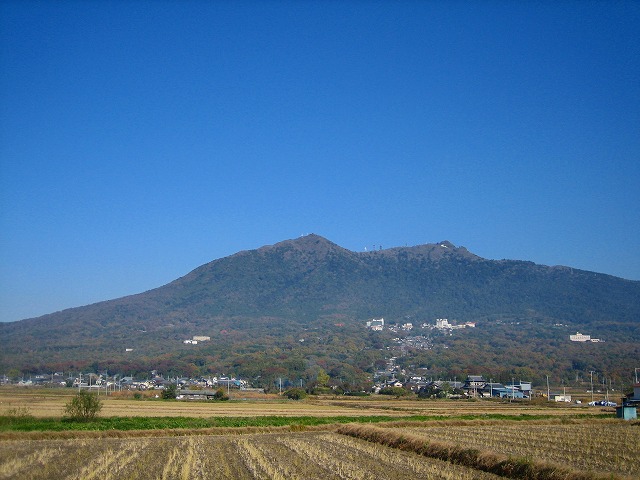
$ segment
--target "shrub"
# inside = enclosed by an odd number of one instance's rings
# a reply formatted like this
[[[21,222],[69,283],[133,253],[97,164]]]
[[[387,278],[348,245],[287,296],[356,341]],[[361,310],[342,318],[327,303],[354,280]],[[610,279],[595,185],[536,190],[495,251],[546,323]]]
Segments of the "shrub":
[[[317,387],[312,390],[313,395],[319,395],[332,394],[335,392],[329,387]]]
[[[345,392],[344,395],[346,396],[365,397],[370,396],[370,394],[366,392],[362,391],[351,391],[349,392]]]
[[[223,388],[219,388],[214,395],[214,400],[219,401],[224,401],[229,400],[229,396],[226,395]]]
[[[15,407],[10,409],[6,412],[6,416],[17,419],[29,419],[33,417],[29,408],[25,406]]]
[[[401,387],[385,387],[385,388],[380,389],[379,394],[384,395],[393,395],[397,397],[408,395],[408,391]]]
[[[307,397],[307,394],[304,389],[298,388],[292,388],[284,392],[284,395],[288,398],[294,400],[299,400],[303,399]]]
[[[65,405],[65,413],[69,419],[77,421],[88,421],[94,419],[98,414],[102,408],[102,402],[96,395],[87,391],[80,391]]]
[[[28,422],[34,418],[29,408],[25,406],[20,406],[18,407],[10,408],[0,419],[0,425],[13,425]]]

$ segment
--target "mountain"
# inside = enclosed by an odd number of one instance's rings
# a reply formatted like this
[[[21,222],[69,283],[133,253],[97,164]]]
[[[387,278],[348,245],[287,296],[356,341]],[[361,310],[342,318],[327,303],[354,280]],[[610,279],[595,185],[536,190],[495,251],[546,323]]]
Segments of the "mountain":
[[[487,260],[449,242],[362,252],[349,251],[320,236],[313,234],[215,260],[164,286],[139,294],[11,323],[0,324],[2,343],[1,368],[60,368],[122,361],[125,348],[133,349],[127,357],[152,364],[159,359],[183,359],[195,354],[196,350],[185,351],[181,340],[197,335],[211,336],[211,340],[196,352],[220,360],[222,352],[241,344],[243,353],[258,349],[255,345],[279,345],[280,339],[310,331],[333,332],[337,324],[355,339],[365,336],[364,322],[374,317],[384,317],[387,322],[434,323],[436,318],[479,322],[485,334],[498,326],[520,322],[534,338],[546,338],[559,325],[564,326],[563,335],[580,330],[613,342],[640,341],[640,282],[566,267],[552,267],[516,260]],[[200,368],[197,357],[190,362]]]

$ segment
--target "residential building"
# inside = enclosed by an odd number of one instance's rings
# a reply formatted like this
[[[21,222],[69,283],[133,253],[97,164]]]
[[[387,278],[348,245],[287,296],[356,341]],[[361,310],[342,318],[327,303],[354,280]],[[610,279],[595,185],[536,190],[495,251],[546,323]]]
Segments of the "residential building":
[[[367,321],[366,326],[372,330],[377,331],[382,331],[384,328],[384,318],[379,318],[381,319],[372,319],[371,321]]]

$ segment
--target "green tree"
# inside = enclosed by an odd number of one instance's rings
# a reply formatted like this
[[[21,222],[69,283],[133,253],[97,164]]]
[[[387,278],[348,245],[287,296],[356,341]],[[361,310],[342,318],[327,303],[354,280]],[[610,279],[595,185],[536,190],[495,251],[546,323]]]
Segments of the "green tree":
[[[77,421],[88,421],[94,419],[98,414],[102,408],[102,402],[95,394],[81,390],[65,405],[65,413],[69,419]]]
[[[162,399],[175,399],[177,395],[177,388],[175,384],[170,384],[163,390],[161,395]]]
[[[384,395],[392,395],[398,397],[404,396],[408,395],[408,391],[401,387],[385,387],[385,388],[380,389],[379,394]]]
[[[329,376],[325,371],[324,369],[320,368],[317,374],[317,384],[322,387],[327,385],[329,381],[330,377]]]
[[[288,390],[284,392],[284,395],[288,398],[294,400],[299,400],[303,399],[307,397],[307,394],[304,389],[295,387]]]

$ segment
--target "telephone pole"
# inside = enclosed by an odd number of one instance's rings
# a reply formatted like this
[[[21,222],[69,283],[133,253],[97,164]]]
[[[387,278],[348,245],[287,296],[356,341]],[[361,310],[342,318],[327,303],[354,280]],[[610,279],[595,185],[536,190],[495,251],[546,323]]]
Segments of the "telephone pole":
[[[546,375],[547,391],[547,401],[550,401],[550,396],[549,379],[549,375]]]
[[[591,400],[593,403],[594,399],[593,382],[593,373],[595,373],[594,371],[590,371],[591,387]]]

